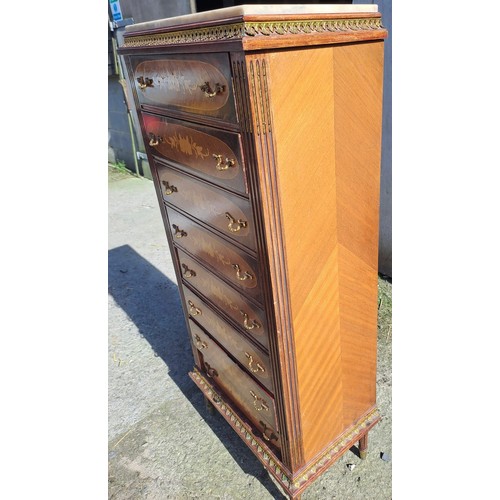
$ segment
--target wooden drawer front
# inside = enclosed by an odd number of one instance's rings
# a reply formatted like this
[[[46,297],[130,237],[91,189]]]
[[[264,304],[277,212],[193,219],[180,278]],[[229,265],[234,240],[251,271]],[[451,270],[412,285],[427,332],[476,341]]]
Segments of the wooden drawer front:
[[[248,193],[241,151],[241,142],[239,134],[220,131],[215,129],[168,118],[142,113],[143,121],[148,143],[153,155],[163,157],[173,164],[218,185],[243,194]]]
[[[242,366],[270,391],[273,392],[273,387],[271,377],[271,373],[268,355],[261,350],[257,348],[241,334],[234,329],[224,320],[218,315],[201,299],[195,294],[185,287],[183,287],[184,296],[186,301],[187,308],[191,316],[204,328],[236,359],[240,362]]]
[[[179,260],[184,281],[194,288],[222,311],[226,315],[232,319],[239,327],[265,348],[269,349],[268,329],[265,314],[262,309],[251,304],[246,298],[206,269],[201,265],[182,251],[177,250]]]
[[[160,106],[204,116],[213,116],[236,124],[236,116],[231,74],[228,54],[208,54],[206,55],[166,55],[155,57],[131,57],[130,59],[134,74],[133,78],[139,102],[144,105]]]
[[[255,231],[252,212],[250,203],[247,199],[243,199],[202,182],[197,181],[188,176],[179,173],[174,170],[164,166],[157,165],[158,174],[163,197],[165,201],[187,212],[192,216],[210,225],[224,234],[256,251],[256,244]]]
[[[271,442],[276,445],[278,440],[278,428],[273,398],[232,361],[220,347],[194,323],[190,321],[191,334],[195,345],[200,345],[199,350],[203,357],[204,364],[202,368],[212,381],[218,385],[239,407],[260,430],[267,438],[274,436]]]
[[[222,239],[169,207],[166,207],[170,229],[174,243],[187,251],[205,263],[213,270],[226,278],[239,289],[262,303],[262,292],[260,288],[260,278],[257,273],[257,263],[255,259],[247,255]]]

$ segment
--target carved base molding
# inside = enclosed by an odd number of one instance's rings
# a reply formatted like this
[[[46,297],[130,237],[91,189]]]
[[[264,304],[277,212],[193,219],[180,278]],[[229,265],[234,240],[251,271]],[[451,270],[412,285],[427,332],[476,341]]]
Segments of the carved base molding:
[[[189,376],[226,420],[240,435],[250,449],[264,466],[276,479],[290,497],[294,498],[300,494],[344,453],[367,433],[381,418],[378,409],[373,409],[354,426],[341,436],[314,460],[296,474],[292,474],[265,443],[252,432],[252,426],[248,422],[232,409],[231,405],[227,402],[221,394],[195,367]]]

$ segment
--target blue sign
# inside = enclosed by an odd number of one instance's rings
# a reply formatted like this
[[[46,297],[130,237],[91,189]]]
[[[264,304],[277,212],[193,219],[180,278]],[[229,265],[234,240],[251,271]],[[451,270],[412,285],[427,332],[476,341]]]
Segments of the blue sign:
[[[120,0],[109,0],[109,2],[114,21],[119,21],[123,19],[121,8],[119,1]]]

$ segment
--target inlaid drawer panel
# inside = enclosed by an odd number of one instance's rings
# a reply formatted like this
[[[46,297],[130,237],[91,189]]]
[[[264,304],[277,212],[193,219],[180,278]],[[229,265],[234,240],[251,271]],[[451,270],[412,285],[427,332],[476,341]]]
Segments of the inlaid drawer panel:
[[[249,300],[235,290],[182,251],[177,249],[183,280],[198,291],[201,295],[205,297],[229,317],[246,332],[250,335],[261,345],[269,350],[268,328],[265,314],[262,309],[251,304]]]
[[[166,207],[170,228],[174,243],[205,263],[212,269],[225,277],[240,290],[262,303],[262,292],[260,286],[260,278],[257,273],[258,266],[256,260],[238,249],[229,243],[169,207]]]
[[[219,316],[200,298],[183,285],[183,290],[187,308],[190,315],[202,326],[236,359],[261,383],[270,391],[273,392],[269,359],[268,355],[256,347],[242,335],[238,332]]]
[[[190,321],[191,334],[195,345],[199,342],[203,344],[203,348],[199,349],[203,357],[204,366],[202,368],[209,377],[232,399],[238,404],[241,409],[263,434],[264,438],[278,446],[278,428],[275,410],[274,399],[265,391],[248,375],[233,362],[219,346],[194,323]]]
[[[256,250],[255,230],[251,206],[249,200],[232,195],[208,184],[196,180],[184,174],[179,173],[169,167],[157,165],[158,174],[164,200],[206,223],[228,236],[252,249]]]
[[[241,142],[239,134],[219,130],[165,117],[161,117],[144,113],[143,118],[146,137],[153,154],[167,160],[177,166],[185,169],[209,181],[221,186],[243,194],[247,194],[247,187],[241,151]]]
[[[229,58],[227,54],[217,54],[149,56],[145,58],[140,56],[132,56],[130,60],[133,70],[133,79],[140,104],[159,106],[200,115],[217,117],[225,121],[236,123],[236,115]]]
[[[242,366],[272,393],[273,387],[271,376],[271,370],[269,362],[269,356],[263,351],[255,346],[238,332],[229,324],[214,313],[209,306],[192,294],[185,294],[188,306],[188,310],[194,314],[194,319],[208,331],[233,357],[240,362]],[[199,350],[203,346],[197,345]],[[190,305],[194,303],[194,307]]]

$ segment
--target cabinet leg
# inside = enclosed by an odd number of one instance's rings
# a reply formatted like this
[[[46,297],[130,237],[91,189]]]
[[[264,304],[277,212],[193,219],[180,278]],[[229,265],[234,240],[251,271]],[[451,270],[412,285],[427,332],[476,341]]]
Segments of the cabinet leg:
[[[207,411],[210,415],[214,415],[216,410],[215,409],[215,408],[211,402],[208,398],[204,396],[205,406]]]
[[[368,433],[366,433],[359,441],[359,454],[361,459],[366,459],[367,455],[368,441]]]

